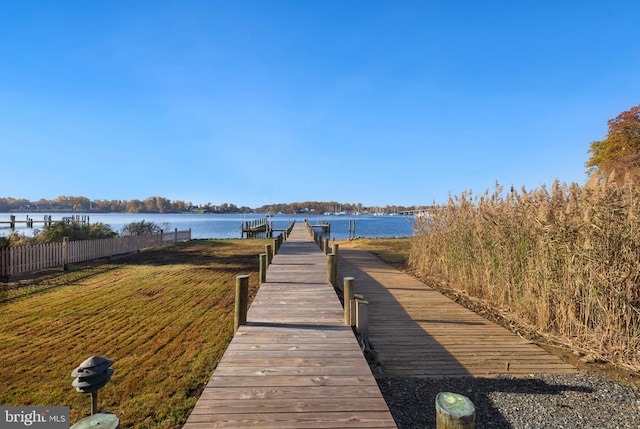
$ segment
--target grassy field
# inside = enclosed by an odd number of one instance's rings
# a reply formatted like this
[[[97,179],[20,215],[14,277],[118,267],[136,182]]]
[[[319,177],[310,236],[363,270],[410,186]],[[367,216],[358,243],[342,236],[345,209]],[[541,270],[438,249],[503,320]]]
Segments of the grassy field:
[[[341,248],[356,248],[364,250],[376,255],[382,260],[391,264],[400,269],[407,269],[411,247],[411,237],[405,237],[403,238],[363,238],[352,241],[345,240],[338,242]]]
[[[99,392],[99,407],[119,415],[122,428],[180,428],[232,338],[235,279],[237,275],[249,274],[252,297],[258,286],[259,253],[263,253],[266,240],[212,240],[186,243],[173,247],[145,252],[107,263],[75,266],[67,273],[57,272],[0,285],[3,291],[0,295],[0,355],[2,359],[0,378],[0,405],[28,405],[71,406],[71,422],[90,414],[90,395],[79,393],[71,386],[71,371],[92,354],[115,359],[113,380]]]

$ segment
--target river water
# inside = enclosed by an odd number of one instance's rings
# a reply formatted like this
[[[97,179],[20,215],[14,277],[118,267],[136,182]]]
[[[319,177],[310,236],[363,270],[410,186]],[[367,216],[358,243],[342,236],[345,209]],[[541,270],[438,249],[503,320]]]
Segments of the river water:
[[[166,231],[191,229],[193,239],[220,238],[241,238],[241,226],[243,222],[265,218],[260,214],[150,214],[88,213],[47,213],[55,221],[67,216],[88,216],[90,223],[101,223],[108,224],[113,231],[121,232],[122,228],[130,223],[143,221],[156,223]],[[270,217],[274,229],[284,229],[291,221],[302,222],[306,219],[312,224],[327,222],[331,225],[331,238],[338,240],[354,237],[404,237],[413,235],[413,217],[406,217],[401,215],[391,216],[355,215],[286,215],[281,214]],[[28,213],[0,213],[0,221],[8,221],[11,215],[15,215],[17,220],[26,220],[28,216],[36,221],[42,221],[46,213]],[[35,229],[42,228],[42,223],[35,223],[34,228],[27,228],[25,224],[18,224],[16,228],[17,232],[30,236]],[[8,225],[0,223],[0,236],[5,236],[12,232]]]

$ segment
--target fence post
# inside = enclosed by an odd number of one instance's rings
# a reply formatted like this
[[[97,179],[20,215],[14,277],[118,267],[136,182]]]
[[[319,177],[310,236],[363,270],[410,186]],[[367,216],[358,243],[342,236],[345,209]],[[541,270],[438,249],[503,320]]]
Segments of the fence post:
[[[352,326],[351,320],[351,302],[354,298],[354,277],[344,277],[343,282],[343,287],[344,291],[343,295],[344,307],[344,321],[346,325]]]
[[[174,233],[174,245],[178,243],[178,228],[175,228]]]
[[[68,269],[68,256],[69,238],[67,237],[63,237],[62,248],[63,269],[65,271],[69,270]]]
[[[437,395],[435,400],[436,414],[436,429],[474,429],[476,417],[474,404],[465,396],[459,394],[448,392],[442,392]]]
[[[241,275],[236,277],[235,306],[234,328],[234,332],[237,331],[240,325],[246,325],[248,305],[248,297],[249,275]]]
[[[266,282],[267,262],[267,255],[265,254],[260,254],[259,257],[260,283],[264,283]]]

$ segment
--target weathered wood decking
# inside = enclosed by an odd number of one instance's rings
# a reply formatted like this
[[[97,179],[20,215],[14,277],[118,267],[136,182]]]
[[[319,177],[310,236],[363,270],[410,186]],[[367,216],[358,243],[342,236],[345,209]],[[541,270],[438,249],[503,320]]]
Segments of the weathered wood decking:
[[[363,294],[369,305],[369,337],[373,344],[385,375],[393,377],[423,377],[468,376],[491,377],[501,374],[516,376],[526,376],[535,373],[573,373],[576,369],[528,341],[468,310],[412,277],[399,271],[367,252],[340,248],[339,277],[348,276],[354,277],[355,292]]]
[[[248,324],[240,327],[184,427],[188,429],[211,428],[309,428],[396,427],[393,419],[350,327],[344,326],[342,306],[332,287],[327,281],[327,258],[313,242],[304,225],[296,225],[267,270],[266,283],[262,284],[248,312]],[[340,248],[339,279],[348,276],[355,277],[355,293],[361,293],[369,303],[369,335],[381,364],[381,374],[390,377],[423,377],[470,376],[491,377],[501,374],[524,376],[535,373],[573,373],[576,369],[531,343],[471,312],[410,276],[395,269],[367,252]]]
[[[295,225],[292,233],[276,255],[267,272],[266,283],[262,284],[248,312],[246,325],[240,327],[183,428],[189,429],[204,428],[242,428],[249,427],[272,428],[396,428],[395,423],[350,327],[344,326],[342,306],[333,288],[327,281],[327,258],[312,241],[304,225]]]

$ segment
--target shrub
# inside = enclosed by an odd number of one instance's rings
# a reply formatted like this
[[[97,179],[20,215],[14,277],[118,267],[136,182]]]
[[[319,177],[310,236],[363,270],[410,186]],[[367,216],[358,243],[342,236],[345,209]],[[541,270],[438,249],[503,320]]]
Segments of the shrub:
[[[116,237],[118,233],[113,231],[108,224],[98,223],[91,224],[75,223],[55,223],[53,224],[44,226],[43,230],[38,232],[35,236],[35,243],[46,243],[60,241],[67,236],[71,241],[78,240],[84,240]]]
[[[161,232],[162,228],[158,225],[152,222],[147,222],[143,220],[139,222],[134,222],[127,225],[122,229],[122,235],[135,235],[156,234]]]

